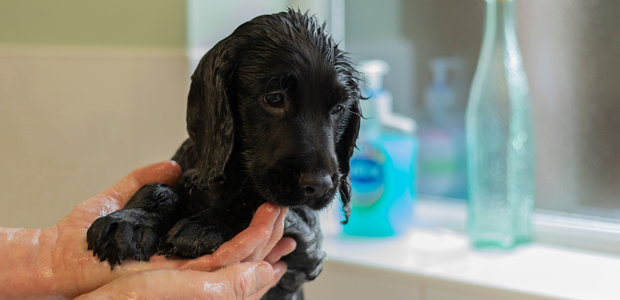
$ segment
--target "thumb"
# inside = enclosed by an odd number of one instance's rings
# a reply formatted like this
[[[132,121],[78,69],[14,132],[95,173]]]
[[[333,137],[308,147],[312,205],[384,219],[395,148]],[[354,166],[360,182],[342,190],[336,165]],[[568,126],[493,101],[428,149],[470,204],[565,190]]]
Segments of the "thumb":
[[[191,270],[182,271],[165,269],[143,271],[124,276],[105,285],[90,293],[79,296],[80,300],[93,299],[125,299],[129,293],[137,295],[139,299],[167,299],[171,297],[183,299],[212,299],[225,300],[234,299],[241,300],[258,299],[267,292],[269,288],[268,284],[273,280],[279,280],[286,268],[281,265],[275,264],[278,274],[274,279],[274,271],[271,265],[263,261],[240,263],[230,267],[213,272],[203,272]]]
[[[218,271],[214,273],[225,272],[221,278],[225,278],[229,283],[225,285],[231,289],[228,292],[231,297],[226,299],[237,299],[244,300],[253,295],[268,285],[272,280],[274,273],[272,266],[268,263],[263,261],[252,262],[240,263]]]

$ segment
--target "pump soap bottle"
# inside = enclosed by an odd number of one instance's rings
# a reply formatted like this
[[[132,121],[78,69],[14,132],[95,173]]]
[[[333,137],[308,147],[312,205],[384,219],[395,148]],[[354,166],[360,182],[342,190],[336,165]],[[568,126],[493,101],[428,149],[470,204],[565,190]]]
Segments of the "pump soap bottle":
[[[389,70],[388,64],[380,60],[362,61],[362,71],[366,78],[367,86],[362,94],[371,98],[359,101],[363,116],[356,150],[350,161],[350,171],[352,186],[352,210],[348,225],[344,225],[343,232],[348,235],[382,237],[392,236],[406,231],[413,219],[413,203],[416,192],[414,182],[415,164],[417,159],[418,143],[417,139],[413,134],[416,128],[415,120],[392,113],[392,95],[383,88],[383,77]]]
[[[465,131],[464,126],[464,115],[459,108],[460,104],[466,101],[461,95],[464,84],[463,75],[463,65],[461,60],[455,57],[439,57],[431,60],[430,65],[433,76],[433,82],[427,88],[425,92],[425,106],[427,113],[427,120],[421,120],[418,135],[420,142],[419,193],[458,199],[467,199],[466,164]]]

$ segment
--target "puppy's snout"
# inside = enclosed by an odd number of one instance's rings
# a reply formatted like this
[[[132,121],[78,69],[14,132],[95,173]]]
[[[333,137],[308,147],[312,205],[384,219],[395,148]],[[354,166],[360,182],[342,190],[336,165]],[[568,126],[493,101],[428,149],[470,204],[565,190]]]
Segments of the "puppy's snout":
[[[323,195],[325,192],[333,187],[333,183],[331,178],[328,174],[322,173],[305,173],[301,175],[299,183],[304,192],[305,196],[319,197]]]

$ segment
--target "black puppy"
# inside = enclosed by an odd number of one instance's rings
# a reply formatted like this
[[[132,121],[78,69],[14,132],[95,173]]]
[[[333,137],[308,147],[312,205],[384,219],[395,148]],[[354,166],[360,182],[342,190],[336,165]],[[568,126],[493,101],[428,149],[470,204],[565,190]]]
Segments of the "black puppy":
[[[290,208],[285,221],[284,235],[294,238],[298,244],[296,250],[283,258],[289,269],[278,285],[266,295],[265,299],[302,299],[301,286],[305,281],[312,280],[320,273],[324,254],[320,249],[321,235],[315,211],[327,207],[339,191],[346,220],[350,211],[350,196],[349,161],[354,149],[360,123],[358,75],[343,52],[313,17],[291,10],[277,14],[260,16],[239,26],[232,34],[215,45],[202,59],[192,77],[187,110],[187,129],[190,136],[172,158],[181,165],[183,175],[175,187],[152,183],[143,187],[135,194],[123,209],[95,221],[87,233],[88,246],[102,260],[108,260],[112,267],[126,258],[146,260],[155,253],[186,258],[192,258],[211,253],[248,226],[257,208],[267,201]]]

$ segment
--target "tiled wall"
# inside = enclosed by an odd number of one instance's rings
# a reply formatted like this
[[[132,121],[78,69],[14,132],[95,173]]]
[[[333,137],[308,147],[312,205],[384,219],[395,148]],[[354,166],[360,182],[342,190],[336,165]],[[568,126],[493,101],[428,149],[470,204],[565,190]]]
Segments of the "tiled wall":
[[[377,300],[500,300],[558,300],[559,298],[549,297],[527,294],[517,291],[480,285],[475,282],[467,283],[454,281],[450,278],[441,278],[437,276],[426,276],[422,274],[417,274],[353,264],[333,260],[324,262],[324,269],[320,276],[314,281],[304,285],[304,294],[307,300],[329,300],[352,299]]]

